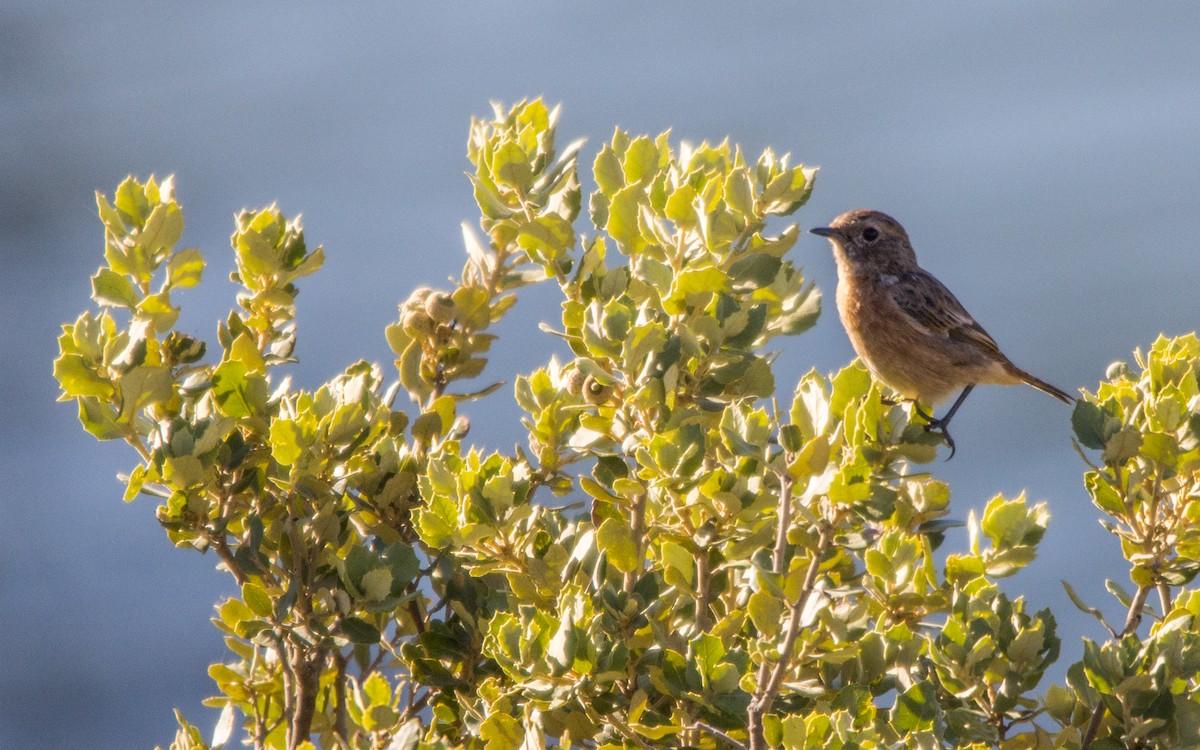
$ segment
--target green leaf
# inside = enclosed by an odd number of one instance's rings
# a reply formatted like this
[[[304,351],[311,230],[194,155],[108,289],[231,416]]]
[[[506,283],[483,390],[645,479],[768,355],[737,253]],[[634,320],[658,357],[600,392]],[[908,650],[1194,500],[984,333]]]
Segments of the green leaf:
[[[484,217],[493,220],[504,220],[510,218],[516,214],[517,210],[506,204],[504,200],[499,193],[499,189],[493,181],[482,175],[468,175],[474,185],[474,197]]]
[[[595,159],[593,166],[593,174],[598,186],[603,194],[611,197],[625,186],[623,170],[619,159],[610,146],[605,145]]]
[[[556,214],[551,214],[522,225],[517,237],[517,244],[533,258],[542,262],[552,261],[561,253],[571,248],[574,243],[574,230],[571,224]]]
[[[115,207],[122,212],[128,223],[141,227],[150,212],[150,206],[145,194],[144,187],[131,176],[125,179],[118,187],[115,196]]]
[[[319,246],[313,251],[304,257],[291,271],[290,278],[298,278],[306,276],[316,272],[323,266],[325,258],[323,248]]]
[[[293,465],[302,453],[309,440],[301,426],[292,420],[282,419],[274,419],[270,427],[270,440],[272,455],[280,464],[287,466]]]
[[[1023,495],[1011,501],[1006,500],[998,494],[986,506],[982,521],[982,529],[998,550],[1018,545],[1030,545],[1037,544],[1044,534],[1049,518],[1048,512],[1043,504],[1036,505],[1033,509],[1029,509]]]
[[[675,299],[683,300],[690,296],[703,293],[716,293],[727,291],[729,286],[729,277],[721,270],[713,266],[704,266],[685,270],[677,275],[671,297]]]
[[[546,648],[546,656],[559,668],[556,673],[560,674],[572,666],[575,660],[575,655],[579,637],[579,630],[572,621],[570,617],[566,617],[561,622],[554,635],[549,641]]]
[[[1142,443],[1142,435],[1136,427],[1126,425],[1119,430],[1106,441],[1102,455],[1102,461],[1113,464],[1120,464],[1137,455]]]
[[[418,559],[411,545],[401,542],[395,542],[386,549],[382,557],[384,561],[389,564],[393,579],[392,588],[394,592],[411,582],[418,574],[420,567]]]
[[[260,374],[266,371],[265,361],[256,343],[249,333],[243,332],[236,337],[229,348],[228,361],[238,362],[244,365],[247,373]]]
[[[749,172],[746,168],[742,167],[731,171],[726,178],[724,185],[724,193],[727,204],[734,210],[746,218],[754,215],[754,201],[752,181]]]
[[[750,617],[755,627],[763,638],[770,640],[775,638],[780,632],[784,610],[784,602],[763,589],[750,595],[747,607]]]
[[[420,415],[411,425],[411,434],[415,442],[424,445],[430,445],[436,437],[440,437],[443,433],[443,419],[438,413],[431,411]]]
[[[138,366],[120,378],[119,387],[122,401],[121,408],[121,421],[129,421],[137,411],[148,405],[161,403],[169,399],[174,393],[174,381],[166,367],[159,366]]]
[[[114,306],[129,309],[135,309],[141,300],[141,295],[127,276],[117,273],[107,268],[101,268],[91,279],[93,291],[92,298],[102,306]]]
[[[968,583],[985,575],[985,566],[983,560],[977,555],[952,554],[947,557],[945,568],[945,576],[948,582],[958,588],[965,588]]]
[[[638,549],[631,530],[624,522],[615,518],[608,518],[601,525],[597,533],[597,542],[600,549],[607,553],[609,561],[621,571],[625,573],[631,573],[639,568]]]
[[[114,390],[111,382],[97,373],[80,354],[64,354],[54,361],[54,375],[67,397],[83,397],[88,396],[106,399],[112,396]]]
[[[116,421],[117,414],[115,410],[105,403],[94,397],[86,396],[79,398],[79,418],[85,430],[99,440],[110,440],[123,437],[125,432],[121,425]]]
[[[151,321],[157,331],[164,332],[170,329],[178,319],[179,313],[179,308],[171,305],[169,291],[163,291],[158,293],[146,296],[137,305],[138,316]]]
[[[414,512],[414,522],[423,542],[436,549],[446,547],[456,536],[459,528],[458,509],[452,499],[440,494],[432,494],[425,508],[417,508]]]
[[[162,254],[174,247],[182,235],[183,225],[182,213],[177,205],[162,203],[153,208],[138,238],[138,243],[149,258],[153,258],[156,267]]]
[[[270,597],[262,587],[252,582],[248,581],[241,586],[242,599],[254,614],[260,617],[269,618],[273,615],[274,608]]]
[[[370,674],[362,683],[362,691],[367,700],[367,708],[390,705],[392,698],[392,692],[386,678],[376,670]]]
[[[484,750],[519,750],[524,740],[524,732],[519,721],[513,717],[500,713],[493,713],[484,720],[479,729],[480,736],[484,741]]]
[[[490,306],[491,297],[486,289],[480,286],[468,285],[460,287],[453,292],[452,297],[456,310],[456,319],[462,325],[471,330],[482,330],[488,326],[492,318],[492,312]],[[573,229],[571,238],[573,242]]]
[[[689,185],[684,184],[672,192],[668,198],[664,208],[664,213],[667,218],[679,225],[685,227],[695,226],[697,219],[694,203],[697,196],[695,189]]]
[[[797,335],[810,329],[818,320],[821,310],[821,293],[815,286],[811,284],[803,288],[800,292],[784,301],[784,311],[780,318],[776,320],[773,326],[781,335]]]
[[[225,415],[236,419],[246,417],[255,412],[250,393],[251,387],[248,382],[246,366],[238,361],[225,361],[214,370],[212,378],[213,382],[212,395],[218,406]]]
[[[167,272],[167,289],[184,288],[195,286],[201,282],[205,261],[199,249],[189,248],[181,251],[173,255],[168,263]]]
[[[662,543],[660,550],[665,568],[665,576],[668,584],[679,586],[689,591],[693,590],[695,577],[695,562],[692,556],[683,545],[668,540]]]
[[[1111,629],[1100,610],[1094,607],[1088,606],[1076,593],[1069,583],[1065,580],[1060,580],[1069,598],[1076,608],[1082,612],[1093,616],[1107,629]]]
[[[98,214],[109,235],[114,238],[120,238],[126,236],[128,229],[119,212],[107,199],[101,191],[95,192]]]
[[[1096,471],[1088,471],[1084,478],[1084,483],[1095,503],[1101,510],[1114,515],[1123,514],[1126,510],[1120,495],[1115,488]]]
[[[512,141],[506,141],[497,148],[492,158],[492,173],[498,182],[502,182],[512,186],[524,189],[530,182],[533,174],[529,161],[529,157],[520,145]]]
[[[623,166],[625,183],[629,185],[647,185],[658,172],[659,164],[659,150],[655,143],[645,136],[640,136],[631,142],[625,153]]]
[[[612,198],[605,230],[618,244],[624,254],[631,255],[640,251],[647,244],[642,237],[639,225],[639,216],[644,192],[639,185],[630,185],[617,192]]]
[[[725,656],[726,651],[720,639],[712,635],[704,633],[691,643],[692,649],[692,655],[695,660],[698,669],[706,685],[713,680],[717,666]]]
[[[752,289],[770,285],[775,279],[782,265],[782,261],[777,257],[764,253],[750,253],[740,257],[729,267],[729,276],[733,281],[734,290]]]
[[[380,630],[375,626],[357,617],[346,617],[339,625],[339,631],[353,643],[365,645],[377,645],[381,637]]]
[[[920,682],[913,685],[898,697],[892,712],[892,725],[901,733],[921,731],[931,729],[940,711],[934,686],[928,682]]]
[[[1178,441],[1171,435],[1159,432],[1147,432],[1142,438],[1140,453],[1148,459],[1171,470],[1175,468],[1179,451]]]
[[[793,212],[807,200],[812,191],[812,184],[817,169],[798,166],[782,173],[773,179],[763,191],[761,199],[767,206],[767,212],[778,215],[787,215]]]
[[[169,457],[164,460],[162,475],[166,484],[175,490],[184,490],[201,486],[207,478],[203,463],[194,456],[186,455],[184,456]]]
[[[1075,403],[1071,419],[1074,431],[1081,444],[1091,449],[1102,449],[1104,445],[1104,430],[1105,416],[1097,405],[1079,398]]]
[[[388,597],[392,591],[393,577],[391,570],[387,568],[377,568],[368,572],[362,577],[361,586],[365,599],[372,602],[378,602]]]

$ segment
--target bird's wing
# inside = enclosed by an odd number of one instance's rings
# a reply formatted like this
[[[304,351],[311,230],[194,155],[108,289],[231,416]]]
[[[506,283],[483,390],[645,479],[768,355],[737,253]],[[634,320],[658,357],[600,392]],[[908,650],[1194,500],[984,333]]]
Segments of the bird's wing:
[[[970,345],[984,353],[1002,359],[1003,355],[995,341],[972,317],[946,287],[929,273],[917,270],[897,276],[895,282],[889,285],[888,291],[903,315],[916,327],[932,336],[941,336]]]

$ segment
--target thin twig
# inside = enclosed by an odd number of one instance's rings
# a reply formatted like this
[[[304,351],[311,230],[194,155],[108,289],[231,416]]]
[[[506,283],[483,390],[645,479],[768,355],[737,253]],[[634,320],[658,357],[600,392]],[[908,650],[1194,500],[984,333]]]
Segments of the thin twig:
[[[1157,587],[1157,592],[1160,600],[1162,616],[1164,620],[1171,610],[1173,606],[1171,591],[1168,584],[1160,582]]]
[[[774,573],[781,575],[785,572],[783,568],[787,544],[787,533],[790,527],[791,505],[791,489],[793,481],[790,475],[784,472],[781,481],[776,538],[772,560]]]
[[[343,745],[347,744],[348,733],[347,728],[347,709],[346,705],[347,695],[346,687],[347,679],[346,669],[348,660],[345,654],[340,650],[335,650],[333,654],[334,662],[336,668],[335,689],[335,714],[334,729],[336,737],[340,740]]]
[[[763,718],[769,711],[779,691],[785,672],[789,669],[794,647],[799,633],[801,616],[814,589],[822,560],[832,541],[833,534],[831,526],[821,530],[818,542],[812,553],[799,596],[796,601],[789,605],[790,610],[784,640],[779,650],[779,656],[773,667],[769,668],[766,659],[760,666],[755,693],[748,708],[748,722],[750,733],[749,750],[763,750],[766,746]],[[780,543],[786,544],[786,533],[777,537],[777,553]],[[782,561],[782,553],[776,557]],[[780,493],[786,497],[788,493]],[[781,564],[776,567],[781,569]]]
[[[801,615],[813,591],[823,556],[831,538],[831,532],[823,529],[817,549],[814,553],[804,579],[801,596],[792,605],[785,639],[780,651],[780,658],[776,663],[764,694],[764,711],[769,710],[778,691],[784,674],[789,666],[790,657],[799,632]]]
[[[747,750],[747,746],[723,731],[706,723],[700,722],[695,722],[691,727],[702,730],[711,734],[723,740],[737,750]]]
[[[1120,640],[1136,631],[1141,622],[1144,606],[1152,587],[1148,585],[1140,586],[1131,602],[1123,628],[1116,640]],[[1081,743],[1081,750],[1089,750],[1095,738],[1106,711],[1105,703],[1098,699]]]
[[[623,582],[623,591],[627,594],[632,593],[637,580],[641,575],[643,568],[645,552],[644,542],[645,530],[646,495],[643,493],[636,496],[633,506],[630,511],[630,531],[636,547],[637,569],[625,574]]]

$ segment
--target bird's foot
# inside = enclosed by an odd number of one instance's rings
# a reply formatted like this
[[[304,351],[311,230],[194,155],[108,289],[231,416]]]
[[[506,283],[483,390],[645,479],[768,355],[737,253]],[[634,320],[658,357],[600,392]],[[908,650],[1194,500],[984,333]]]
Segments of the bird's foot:
[[[914,401],[913,406],[916,413],[927,422],[924,427],[925,432],[936,432],[940,434],[950,449],[950,455],[944,460],[948,461],[954,457],[956,450],[956,445],[947,428],[949,416],[942,418],[936,418],[922,410],[918,404]]]
[[[950,449],[950,453],[945,460],[948,461],[954,457],[956,450],[956,445],[945,424],[945,420],[939,419],[929,419],[924,428],[926,432],[936,432],[940,434]]]

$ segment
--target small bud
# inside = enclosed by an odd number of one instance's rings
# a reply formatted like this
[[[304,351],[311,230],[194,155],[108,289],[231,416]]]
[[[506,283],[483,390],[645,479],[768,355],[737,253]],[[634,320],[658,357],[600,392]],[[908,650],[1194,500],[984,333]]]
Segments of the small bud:
[[[448,440],[461,440],[468,434],[470,427],[470,421],[465,415],[458,415],[452,425],[450,430],[445,439]]]
[[[409,309],[404,315],[402,319],[402,326],[406,332],[413,336],[428,336],[434,332],[435,324],[431,317],[422,310],[416,309]]]
[[[389,417],[388,434],[391,436],[403,436],[405,430],[408,424],[409,420],[407,413],[400,411],[392,411]]]
[[[1117,361],[1108,366],[1105,376],[1110,381],[1123,380],[1128,379],[1129,372],[1127,363],[1123,361]]]
[[[583,392],[584,384],[588,376],[580,370],[574,368],[567,376],[565,385],[568,393],[572,395],[579,395]]]
[[[176,365],[191,364],[199,360],[204,356],[206,349],[206,343],[176,331],[172,331],[164,340],[161,351],[164,363],[170,366]]]
[[[604,403],[608,400],[613,391],[612,386],[605,385],[596,380],[592,375],[586,377],[583,386],[583,395],[586,401],[592,404],[597,405]]]
[[[450,295],[443,292],[437,292],[428,296],[425,300],[425,311],[435,322],[446,324],[454,320],[457,311],[455,302]]]

